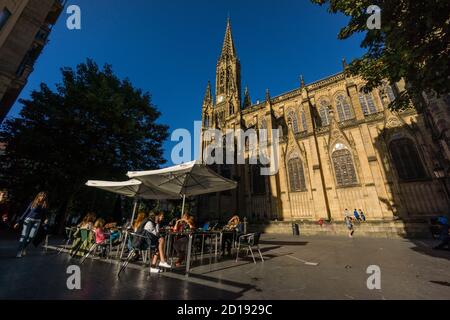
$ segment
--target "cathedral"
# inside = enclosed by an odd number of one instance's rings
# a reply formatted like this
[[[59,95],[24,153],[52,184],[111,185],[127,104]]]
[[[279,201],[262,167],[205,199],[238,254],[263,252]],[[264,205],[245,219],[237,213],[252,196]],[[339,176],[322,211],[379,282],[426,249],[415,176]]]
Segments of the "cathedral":
[[[363,80],[348,73],[345,61],[341,72],[308,84],[301,79],[299,87],[273,98],[266,90],[265,101],[253,103],[246,87],[242,93],[241,82],[241,66],[234,43],[230,21],[228,20],[222,49],[216,66],[215,95],[208,83],[202,106],[202,133],[211,128],[224,131],[228,129],[281,129],[282,134],[279,145],[279,171],[271,176],[261,175],[259,165],[244,164],[240,165],[218,164],[211,166],[220,174],[238,182],[238,189],[199,197],[197,207],[198,215],[223,220],[235,213],[253,222],[272,221],[343,220],[345,210],[362,209],[368,221],[412,220],[447,213],[449,208],[447,191],[434,172],[442,152],[441,148],[432,137],[425,116],[413,107],[395,113],[385,107],[405,89],[405,82],[386,83],[370,93],[361,90],[364,84]],[[246,144],[245,156],[251,152]],[[202,150],[208,145],[202,140]]]

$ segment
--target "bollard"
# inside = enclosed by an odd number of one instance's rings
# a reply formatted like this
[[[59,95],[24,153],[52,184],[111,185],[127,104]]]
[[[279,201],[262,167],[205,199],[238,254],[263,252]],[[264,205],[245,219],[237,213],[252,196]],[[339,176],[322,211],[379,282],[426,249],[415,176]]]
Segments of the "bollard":
[[[299,225],[297,223],[293,223],[292,226],[293,235],[295,236],[299,236]]]

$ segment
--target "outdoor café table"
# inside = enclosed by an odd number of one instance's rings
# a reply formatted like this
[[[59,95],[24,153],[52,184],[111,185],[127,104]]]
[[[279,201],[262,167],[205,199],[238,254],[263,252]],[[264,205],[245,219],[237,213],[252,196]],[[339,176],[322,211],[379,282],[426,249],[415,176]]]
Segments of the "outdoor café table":
[[[221,232],[215,231],[195,231],[181,232],[165,231],[166,244],[165,251],[168,257],[171,253],[175,236],[183,236],[183,235],[188,237],[187,249],[186,262],[186,275],[188,275],[190,270],[191,261],[192,255],[192,247],[195,237],[202,236],[202,250],[201,254],[203,257],[204,241],[205,236],[209,235],[215,237],[215,255],[217,258],[218,246],[218,240],[221,239]]]

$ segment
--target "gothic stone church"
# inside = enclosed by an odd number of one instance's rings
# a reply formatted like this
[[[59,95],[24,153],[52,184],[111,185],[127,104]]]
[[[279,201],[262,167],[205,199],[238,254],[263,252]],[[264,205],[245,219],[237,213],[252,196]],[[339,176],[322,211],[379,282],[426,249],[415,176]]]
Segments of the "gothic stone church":
[[[301,83],[300,87],[273,98],[267,90],[265,101],[253,104],[247,87],[242,94],[239,61],[233,40],[231,26],[228,20],[222,49],[217,65],[215,91],[214,97],[208,84],[202,107],[203,133],[207,128],[230,129],[268,128],[269,132],[273,128],[281,128],[283,133],[280,143],[278,173],[271,176],[260,175],[260,168],[256,165],[213,165],[214,169],[222,175],[238,181],[239,187],[235,190],[199,197],[198,215],[225,219],[235,212],[251,221],[284,220],[312,220],[325,219],[342,220],[347,207],[351,213],[355,209],[362,209],[368,220],[414,219],[448,212],[446,198],[442,187],[433,174],[435,154],[439,151],[424,123],[424,117],[413,108],[398,113],[389,111],[385,106],[406,88],[404,83],[387,84],[365,95],[360,89],[364,83],[361,79],[349,75],[344,71],[309,84]],[[202,150],[207,146],[202,141]],[[247,158],[250,150],[245,151]]]

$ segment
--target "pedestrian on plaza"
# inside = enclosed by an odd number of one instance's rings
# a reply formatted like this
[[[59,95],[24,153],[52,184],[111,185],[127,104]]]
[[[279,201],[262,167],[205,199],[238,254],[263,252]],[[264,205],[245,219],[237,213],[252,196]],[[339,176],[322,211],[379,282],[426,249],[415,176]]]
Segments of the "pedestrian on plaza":
[[[366,219],[365,215],[361,209],[359,209],[359,215],[362,221],[365,222],[366,220]]]
[[[449,249],[450,251],[449,239],[450,241],[449,232],[449,225],[448,218],[445,216],[440,216],[437,221],[440,227],[440,234],[439,239],[441,242],[436,246],[432,248],[436,250],[441,250],[445,249],[446,246],[448,251]]]
[[[347,209],[345,209],[345,212],[344,221],[348,230],[348,235],[351,239],[353,236],[354,230],[353,226],[352,217]]]
[[[19,245],[16,257],[19,258],[23,257],[26,253],[26,249],[28,245],[32,242],[38,231],[43,221],[47,218],[48,211],[47,192],[39,192],[35,198],[30,204],[26,210],[15,225],[14,228],[17,229],[21,224],[23,225],[19,242]]]
[[[357,210],[358,209],[354,209],[353,215],[354,214],[355,221],[360,221],[363,219],[361,219]]]
[[[350,216],[350,213],[348,209],[346,208],[344,211],[344,216]]]

